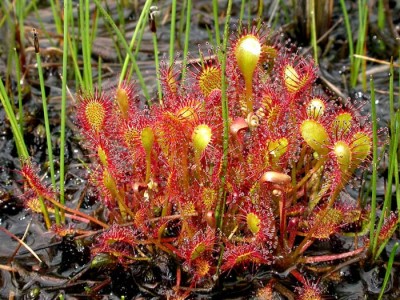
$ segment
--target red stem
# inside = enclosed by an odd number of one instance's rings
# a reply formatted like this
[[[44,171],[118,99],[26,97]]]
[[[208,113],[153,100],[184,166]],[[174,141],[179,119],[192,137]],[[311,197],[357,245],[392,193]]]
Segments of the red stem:
[[[310,257],[302,257],[300,260],[301,262],[306,263],[311,263],[324,262],[334,260],[341,259],[360,254],[361,253],[366,249],[366,247],[362,247],[355,250],[344,253],[339,254],[327,255],[318,256]]]

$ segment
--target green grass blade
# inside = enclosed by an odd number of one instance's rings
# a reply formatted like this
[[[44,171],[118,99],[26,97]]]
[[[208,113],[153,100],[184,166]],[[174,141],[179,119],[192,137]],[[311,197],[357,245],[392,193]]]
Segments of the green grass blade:
[[[365,50],[364,51],[365,43],[367,26],[368,14],[368,6],[365,0],[358,0],[359,18],[359,22],[358,35],[356,47],[355,54],[363,55]],[[357,79],[362,60],[361,58],[355,58],[353,61],[351,71],[351,87],[355,87],[357,83]]]
[[[394,174],[395,178],[395,186],[396,200],[398,211],[399,219],[400,217],[400,181],[399,176],[400,178],[399,171],[399,157],[397,154],[394,158],[394,164],[395,170]],[[400,133],[400,111],[396,113],[395,120],[395,134],[399,135]]]
[[[393,112],[391,115],[391,126],[389,149],[388,175],[383,206],[382,209],[382,213],[379,220],[376,231],[377,232],[374,239],[374,246],[377,247],[377,242],[378,236],[382,228],[385,219],[388,215],[391,210],[392,188],[394,173],[396,169],[398,151],[399,143],[399,136],[400,132],[398,131],[399,127],[397,124],[397,118]],[[377,259],[384,248],[384,246],[388,241],[388,240],[381,243],[379,250],[374,253],[374,259]],[[390,82],[389,91],[393,92],[393,81],[391,78]],[[389,97],[393,103],[394,97]],[[391,69],[393,70],[393,65]],[[390,106],[394,105],[392,103]]]
[[[187,1],[189,0],[184,0],[181,7],[179,18],[179,19],[178,38],[176,40],[178,44],[179,49],[183,49],[182,42],[181,40],[183,35],[183,31],[186,23],[185,16],[185,14],[187,10]]]
[[[377,171],[378,151],[377,146],[378,148],[377,127],[377,115],[376,108],[375,95],[374,82],[372,77],[370,78],[371,100],[371,107],[373,134],[373,147],[372,152],[373,156],[372,161],[372,193],[371,200],[370,223],[370,252],[374,253],[377,246],[376,244],[377,240],[377,235],[375,232],[376,207],[377,205],[376,201],[377,199],[376,186],[377,188]]]
[[[38,21],[41,32],[48,40],[51,46],[56,46],[51,35],[50,35],[46,29],[46,25],[43,22],[37,7],[36,1],[32,1],[31,3],[33,7],[34,13],[37,21]]]
[[[19,157],[23,160],[29,159],[29,154],[18,124],[17,120],[12,107],[11,101],[8,96],[4,85],[2,80],[0,78],[0,99],[5,111],[7,117],[10,123],[14,139]]]
[[[67,89],[67,79],[68,57],[68,42],[69,32],[68,32],[70,16],[72,15],[71,8],[71,0],[64,0],[64,21],[63,34],[64,38],[63,53],[62,82],[61,101],[61,120],[60,129],[61,133],[60,138],[60,180],[59,184],[60,190],[60,203],[65,206],[65,193],[64,189],[65,181],[65,156],[66,134],[66,109],[67,101],[66,97]],[[63,224],[65,221],[65,216],[63,210],[61,215]],[[80,74],[79,69],[78,70],[78,74]]]
[[[98,68],[97,81],[97,89],[100,94],[101,94],[102,86],[101,88],[102,80],[102,59],[100,55],[98,58],[98,66],[97,70]]]
[[[221,95],[222,116],[223,120],[223,153],[221,171],[221,182],[219,190],[218,200],[215,212],[216,223],[218,228],[222,228],[223,218],[223,213],[225,209],[226,201],[226,191],[225,187],[226,181],[226,177],[228,166],[228,159],[229,137],[229,122],[228,99],[227,94],[226,71],[226,53],[228,41],[228,35],[230,20],[232,5],[232,0],[229,0],[227,9],[225,25],[223,37],[224,37],[221,52],[222,52],[221,59],[222,57],[221,66]]]
[[[126,73],[129,61],[131,60],[137,75],[140,84],[146,99],[149,99],[149,96],[146,85],[144,83],[143,77],[137,65],[136,60],[132,52],[132,51],[139,29],[145,20],[150,8],[152,2],[151,0],[147,0],[144,6],[131,40],[130,45],[128,45],[124,37],[109,14],[107,12],[102,6],[99,0],[94,0],[97,7],[106,20],[112,27],[117,37],[120,42],[124,47],[127,52],[127,57],[126,55],[125,61],[120,74],[119,85],[126,77]]]
[[[60,19],[61,13],[61,12],[58,7],[58,0],[56,4],[54,1],[55,0],[50,0],[51,8],[53,14],[53,18],[55,22],[56,28],[58,34],[61,35],[63,31],[62,26],[61,17]]]
[[[246,0],[242,0],[241,2],[240,11],[239,15],[238,32],[241,32],[242,28],[243,21],[245,8],[246,4]]]
[[[72,59],[74,71],[74,75],[76,84],[76,90],[80,89],[79,88],[84,86],[84,84],[78,60],[78,48],[75,34],[71,34],[67,30],[67,39],[65,39],[65,32],[66,28],[64,23],[64,43],[67,43],[69,48],[68,49]],[[75,28],[74,20],[72,12],[72,1],[66,1],[68,5],[67,12],[69,17],[68,22],[68,27],[71,28]],[[65,12],[66,14],[66,9],[64,6],[64,14],[66,17]]]
[[[147,17],[145,15],[145,19],[143,23],[142,21],[141,27],[139,29],[139,33],[137,41],[137,46],[135,50],[134,55],[135,60],[137,59],[140,48],[141,43],[144,33],[144,29],[146,26],[147,21]],[[127,78],[132,78],[132,76],[134,69],[132,65],[128,73]]]
[[[18,99],[18,119],[21,133],[23,136],[24,118],[23,107],[22,100],[21,81],[21,69],[20,67],[18,54],[16,50],[17,49],[14,49],[14,53],[16,72],[17,85]]]
[[[393,59],[392,57],[390,64],[390,68],[389,75],[390,73],[389,80],[389,106],[390,120],[393,121],[394,121],[395,114],[394,103],[394,72]],[[394,133],[395,129],[395,124],[396,123],[392,122],[390,124],[390,130],[392,134]]]
[[[262,17],[264,9],[264,1],[258,1],[257,16],[256,15],[257,24],[257,28],[259,29],[261,25],[262,21]]]
[[[218,0],[213,0],[213,12],[214,22],[214,26],[216,45],[219,47],[221,43],[220,38],[219,20],[218,9]]]
[[[192,9],[192,0],[187,0],[187,4],[186,23],[185,34],[184,49],[183,54],[182,73],[182,79],[183,81],[186,76],[188,55],[189,48],[190,32],[190,28]]]
[[[384,279],[379,296],[378,300],[381,300],[383,297],[384,292],[388,282],[390,278],[391,273],[393,264],[399,243],[397,242],[396,242],[392,249],[388,262]]]
[[[385,10],[383,0],[378,0],[378,28],[381,30],[383,30],[385,26]]]
[[[86,91],[92,91],[93,87],[92,73],[91,54],[91,46],[90,27],[90,23],[91,23],[89,15],[89,0],[79,0],[79,14],[81,37],[82,48],[83,60],[83,83],[84,81],[83,89]]]
[[[344,21],[347,35],[349,50],[350,65],[352,69],[352,67],[354,63],[354,49],[352,33],[352,29],[351,29],[349,17],[347,11],[346,5],[344,0],[340,0]]]
[[[174,51],[176,31],[176,18],[177,2],[176,0],[172,0],[171,17],[170,37],[169,48],[169,64],[172,65],[174,60],[175,55]]]
[[[55,171],[54,167],[53,150],[51,138],[52,137],[51,133],[48,113],[47,100],[45,92],[45,86],[44,82],[43,71],[41,63],[41,58],[40,54],[38,38],[35,30],[34,32],[34,36],[36,57],[38,70],[39,79],[41,92],[43,112],[45,127],[46,134],[47,150],[48,159],[50,170],[50,176],[53,189],[56,190]],[[59,209],[55,206],[55,212],[56,224],[59,225],[60,221]]]
[[[20,35],[19,33],[20,44],[23,45],[25,44],[25,36],[24,31],[25,33],[24,20],[25,12],[24,7],[25,9],[26,4],[24,0],[17,0],[15,4],[15,8],[18,19],[18,23],[17,25],[19,29]]]
[[[316,29],[315,10],[315,0],[311,0],[310,10],[311,22],[311,41],[314,54],[314,60],[317,65],[318,63],[318,55],[317,40]]]

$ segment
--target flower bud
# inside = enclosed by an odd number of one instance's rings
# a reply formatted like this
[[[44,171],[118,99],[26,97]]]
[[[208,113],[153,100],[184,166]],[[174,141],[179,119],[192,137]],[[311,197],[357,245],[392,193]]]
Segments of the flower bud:
[[[322,116],[324,114],[325,110],[325,104],[323,100],[319,98],[314,98],[309,101],[306,109],[307,113],[307,116],[312,119],[316,119],[316,120]]]
[[[258,64],[261,53],[261,44],[258,38],[253,35],[249,34],[240,38],[236,46],[235,51],[235,55],[237,62],[239,68],[246,82],[251,82],[252,80],[253,74]]]
[[[308,119],[308,120],[303,121],[300,127],[300,131],[303,138],[309,146],[313,149],[319,154],[323,155],[329,152],[327,145],[329,141],[329,137],[327,132],[323,125],[316,121]]]

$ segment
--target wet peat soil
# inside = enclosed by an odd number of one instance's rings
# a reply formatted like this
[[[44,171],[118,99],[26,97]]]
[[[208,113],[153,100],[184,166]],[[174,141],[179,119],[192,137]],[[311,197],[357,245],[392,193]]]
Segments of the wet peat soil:
[[[4,269],[0,270],[0,298],[6,299],[13,295],[18,299],[54,299],[63,292],[66,299],[83,299],[90,297],[101,299],[120,299],[121,295],[128,299],[161,299],[166,297],[176,282],[176,262],[169,257],[161,255],[151,263],[136,264],[134,268],[107,268],[89,269],[90,255],[89,247],[91,240],[76,240],[72,237],[59,238],[53,233],[45,230],[42,218],[24,209],[20,196],[23,192],[18,169],[20,165],[9,125],[5,118],[5,111],[0,107],[0,225],[21,239],[26,232],[24,240],[40,257],[43,263],[39,262],[12,238],[0,230],[0,265],[12,266],[14,273]],[[339,22],[321,45],[320,72],[322,78],[318,82],[325,90],[327,81],[337,88],[339,93],[350,101],[369,100],[369,92],[363,92],[360,86],[352,90],[348,89],[349,74],[347,53],[346,35],[339,5],[334,10],[330,26]],[[395,241],[395,237],[388,245],[380,261],[373,265],[369,265],[360,259],[350,264],[343,261],[337,276],[326,284],[324,294],[327,299],[375,299],[379,293],[385,272],[384,263]],[[65,192],[69,206],[75,207],[79,204],[82,210],[88,214],[94,211],[100,216],[104,209],[96,200],[94,192],[87,183],[87,173],[81,161],[91,161],[80,145],[73,121],[73,108],[69,107],[66,156],[67,171]],[[25,140],[34,161],[45,168],[46,154],[46,145],[40,91],[33,52],[26,51],[26,62],[27,74],[24,83]],[[196,299],[247,299],[255,297],[255,292],[273,276],[291,291],[299,285],[289,278],[265,268],[255,272],[249,270],[243,273],[229,272],[212,290],[200,289],[193,294]],[[55,63],[45,69],[46,86],[55,158],[59,155],[59,120],[61,83],[58,75],[61,71],[61,57],[56,54],[49,53],[43,58],[46,63]],[[93,57],[95,62],[100,55],[104,63],[103,81],[105,89],[115,86],[119,68],[111,40],[107,35],[107,31],[101,31],[95,42]],[[211,5],[206,1],[199,1],[194,6],[192,21],[192,35],[191,52],[196,54],[198,44],[204,45],[208,39],[207,28],[213,28]],[[381,65],[368,64],[367,71],[374,75],[377,92],[379,124],[385,127],[388,123],[388,84],[389,68]],[[390,30],[380,31],[371,24],[367,48],[370,56],[387,61],[397,53]],[[155,95],[153,52],[150,34],[145,33],[139,59],[139,65],[151,92]],[[300,46],[305,53],[311,53],[300,29],[301,23],[286,23],[282,15],[278,21],[285,35]],[[341,237],[333,237],[330,241],[322,242],[310,249],[310,254],[344,252],[351,241]],[[386,290],[385,299],[400,299],[400,281],[398,276],[391,276]],[[0,56],[0,72],[2,79],[9,78],[12,90],[16,91],[15,76],[6,73],[7,49],[3,47]],[[160,53],[168,53],[169,22],[159,28]],[[137,18],[135,11],[126,10],[127,33],[132,34]],[[41,15],[48,31],[54,31],[50,8],[43,7]],[[385,165],[381,164],[378,197],[382,202],[384,191]],[[400,17],[400,7],[392,10],[393,21],[399,35]],[[28,16],[26,26],[39,27],[33,14]],[[354,29],[357,25],[357,12],[354,8],[349,10]],[[2,43],[8,37],[6,28],[0,28]],[[348,196],[357,197],[356,187],[349,187]],[[78,224],[78,228],[94,230],[86,225]],[[396,275],[400,268],[396,263],[392,273]],[[49,45],[44,38],[41,42],[43,49]],[[91,294],[87,294],[86,286],[91,286]],[[238,18],[238,14],[233,14],[233,24]],[[159,9],[167,11],[168,7],[160,5]],[[72,80],[69,87],[74,90],[75,84]],[[233,11],[238,12],[240,7],[236,4]],[[276,293],[276,299],[286,299]],[[364,109],[367,115],[369,109],[367,104]],[[117,10],[111,6],[115,16]],[[385,50],[380,50],[383,43]],[[399,253],[395,261],[400,259]],[[377,17],[372,15],[371,20]]]

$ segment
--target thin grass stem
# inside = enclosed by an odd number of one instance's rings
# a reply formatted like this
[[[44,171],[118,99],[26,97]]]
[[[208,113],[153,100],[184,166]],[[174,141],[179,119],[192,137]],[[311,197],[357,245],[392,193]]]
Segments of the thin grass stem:
[[[14,53],[16,73],[17,82],[18,102],[18,119],[20,130],[23,137],[24,118],[24,114],[22,100],[21,81],[21,71],[18,54],[15,48],[14,49]]]
[[[394,72],[393,57],[392,57],[390,62],[389,81],[389,109],[390,119],[394,121],[395,114],[394,103]],[[391,122],[390,124],[390,128],[391,134],[393,134],[395,130],[395,122]]]
[[[98,61],[98,66],[97,83],[97,89],[99,93],[100,94],[101,94],[101,90],[102,90],[101,86],[102,82],[102,60],[101,56],[99,56]]]
[[[91,22],[88,24],[92,27],[91,34],[91,44],[92,46],[94,42],[96,37],[98,26],[98,19],[99,21],[97,8],[96,6],[92,16],[92,22]]]
[[[64,189],[65,181],[65,156],[66,134],[66,119],[67,85],[67,79],[68,57],[68,49],[69,45],[68,40],[69,34],[68,30],[69,26],[69,19],[72,14],[71,9],[71,0],[64,0],[64,23],[63,34],[64,38],[63,51],[62,83],[61,104],[61,120],[60,129],[61,133],[60,138],[60,180],[59,184],[60,190],[60,203],[65,206],[65,193]],[[65,213],[63,209],[61,215],[63,224],[65,221]],[[78,71],[78,78],[80,78],[79,68],[75,68],[75,71]]]
[[[45,92],[45,86],[44,82],[43,71],[41,63],[41,59],[37,34],[35,29],[34,31],[35,49],[40,86],[41,92],[43,112],[45,127],[47,147],[47,151],[48,159],[50,170],[50,176],[53,189],[56,190],[55,171],[54,167],[53,150],[51,138],[51,133],[48,113],[47,98]],[[58,208],[56,206],[55,211],[56,224],[59,225],[61,220]]]
[[[177,2],[176,0],[172,0],[171,15],[171,22],[170,33],[169,52],[169,65],[171,66],[173,63],[175,55],[174,51],[176,31],[176,18]]]
[[[75,29],[72,33],[68,32],[67,37],[67,41],[66,41],[69,46],[69,49],[73,64],[74,69],[75,87],[77,91],[81,87],[83,87],[83,80],[77,57],[78,57],[78,48],[76,38]],[[74,17],[72,11],[72,1],[68,1],[67,3],[69,4],[68,9],[69,18],[68,23],[70,28],[75,28],[75,24]],[[64,19],[65,17],[65,8],[64,6]],[[64,28],[64,34],[65,32],[65,26]]]
[[[225,209],[226,201],[226,190],[225,186],[226,182],[226,177],[228,166],[228,159],[229,137],[229,120],[228,99],[227,94],[226,71],[226,55],[222,55],[221,68],[221,100],[223,124],[223,154],[221,168],[221,181],[219,191],[218,200],[215,212],[215,216],[216,220],[217,228],[221,228],[223,223],[223,213]],[[232,4],[232,0],[229,0],[227,8],[225,25],[223,37],[224,37],[221,52],[226,53],[228,41],[228,34],[231,14]]]
[[[124,16],[123,7],[119,1],[118,0],[116,7],[117,5],[117,9],[119,24],[119,26],[122,34],[125,35],[125,20]]]
[[[260,28],[262,21],[262,17],[264,9],[264,1],[260,0],[258,2],[257,14],[256,18],[257,22],[257,28]]]
[[[397,208],[398,208],[400,207],[400,181],[399,176],[400,178],[399,171],[399,157],[397,154],[394,158],[394,166],[395,170],[394,174],[395,178],[395,188],[396,198]],[[398,135],[400,134],[400,111],[396,113],[395,120],[395,134]],[[398,209],[398,213],[400,219],[400,210]]]
[[[370,215],[370,252],[372,253],[376,250],[375,238],[377,235],[375,232],[376,206],[377,208],[377,194],[376,190],[377,184],[377,179],[378,157],[378,147],[377,124],[377,117],[375,97],[374,81],[372,77],[370,79],[371,101],[371,113],[372,121],[373,139],[372,156],[373,154],[372,161],[372,180],[371,178],[372,186],[371,204]]]
[[[62,35],[63,30],[62,28],[62,24],[60,16],[61,16],[61,12],[58,8],[58,4],[57,6],[58,0],[56,4],[54,1],[55,0],[50,0],[51,10],[52,10],[53,18],[55,22],[57,34]],[[36,2],[35,0],[34,2]]]
[[[124,37],[109,14],[107,12],[102,6],[100,0],[94,0],[97,7],[106,20],[112,27],[118,39],[124,47],[127,53],[124,64],[122,68],[119,80],[119,86],[125,78],[126,80],[126,73],[129,61],[131,60],[135,70],[140,83],[141,87],[146,99],[149,99],[149,96],[147,88],[144,82],[143,77],[137,65],[136,60],[132,52],[133,47],[140,27],[141,29],[141,25],[145,20],[148,13],[152,2],[151,0],[147,0],[144,6],[131,40],[130,44],[128,45]]]
[[[374,245],[374,259],[376,260],[384,249],[384,245],[387,244],[388,240],[381,242],[379,246],[381,246],[377,252],[379,234],[381,230],[385,219],[388,215],[391,209],[392,187],[394,173],[395,169],[395,165],[396,159],[399,140],[399,136],[398,132],[393,132],[395,133],[391,134],[389,149],[389,154],[388,175],[387,182],[382,210],[382,211],[377,227],[373,245]]]
[[[33,7],[35,16],[37,21],[38,21],[41,32],[47,39],[49,42],[51,46],[55,46],[55,41],[54,43],[53,38],[46,29],[46,27],[41,17],[36,4],[36,1],[31,1],[31,3]]]
[[[378,0],[378,28],[381,30],[383,30],[385,26],[385,16],[384,5],[383,0]]]
[[[190,32],[190,28],[192,9],[192,0],[187,0],[187,4],[186,23],[185,34],[184,49],[183,54],[182,73],[182,79],[183,81],[186,76],[188,55],[189,48]]]
[[[134,55],[135,61],[137,57],[140,49],[140,47],[144,32],[144,28],[146,27],[147,20],[147,16],[146,14],[144,22],[142,22],[141,26],[139,29],[139,35],[137,41],[137,46],[134,52]],[[131,67],[128,73],[127,78],[131,78],[134,70],[133,65],[131,65]]]
[[[3,27],[4,23],[8,20],[10,15],[11,15],[11,5],[10,8],[5,7],[5,2],[2,2],[1,6],[2,10],[2,14],[3,16],[0,20],[0,28]]]
[[[242,31],[242,27],[244,15],[245,8],[246,4],[246,0],[242,0],[241,3],[239,17],[239,23],[238,32],[241,32]]]
[[[367,28],[368,10],[368,6],[365,0],[358,0],[359,18],[359,22],[358,35],[355,53],[360,55],[364,55],[365,49],[365,41]],[[351,70],[351,87],[355,87],[357,83],[357,80],[361,63],[361,59],[355,58],[353,62]],[[365,84],[363,79],[363,81],[363,87]]]
[[[83,71],[84,77],[83,75],[84,89],[86,91],[91,91],[93,88],[92,74],[91,55],[91,42],[90,31],[89,0],[80,0],[80,6],[79,12],[80,20],[81,38],[83,58],[83,64],[84,66]]]
[[[317,65],[318,63],[318,54],[317,41],[316,28],[315,9],[315,0],[311,0],[310,10],[311,22],[311,41],[313,49],[314,55],[314,60]]]
[[[354,49],[353,40],[352,31],[349,18],[347,11],[346,4],[344,0],[340,0],[344,21],[347,35],[349,51],[350,66],[352,67],[354,63]]]
[[[221,43],[220,38],[219,20],[218,9],[218,0],[213,0],[213,11],[214,25],[215,37],[216,45],[219,47]]]
[[[183,32],[186,22],[185,17],[185,13],[187,10],[187,0],[184,0],[180,11],[179,21],[178,38],[177,37],[178,46],[181,50],[183,48],[181,38],[182,40]]]
[[[13,109],[11,102],[8,96],[4,85],[2,80],[0,78],[0,99],[5,111],[7,117],[10,123],[11,127],[18,154],[21,160],[25,160],[29,158],[29,154],[21,132],[15,115]]]
[[[16,7],[16,12],[18,19],[18,24],[17,24],[19,32],[19,40],[22,48],[25,43],[25,39],[24,18],[24,9],[26,4],[24,0],[19,0],[14,4],[16,4],[15,9]]]
[[[73,62],[74,74],[76,85],[78,91],[79,87],[83,87],[84,84],[77,57],[78,57],[77,52],[77,46],[75,37],[71,38],[71,34],[67,33],[67,40],[64,40],[65,42],[69,47],[69,53],[71,54],[72,62]],[[70,27],[73,27],[72,23]],[[70,1],[66,3],[71,3]],[[71,12],[71,7],[69,9]]]
[[[396,255],[399,244],[399,242],[396,242],[393,247],[388,261],[384,279],[381,289],[378,299],[379,300],[381,300],[385,291],[387,284],[390,278],[394,260]]]
[[[122,66],[124,59],[123,61],[123,56],[121,52],[121,48],[118,42],[118,38],[114,35],[112,27],[108,23],[104,23],[105,27],[111,38],[113,42],[115,51],[118,59],[119,64],[121,64]],[[124,33],[123,36],[125,36]]]

